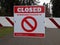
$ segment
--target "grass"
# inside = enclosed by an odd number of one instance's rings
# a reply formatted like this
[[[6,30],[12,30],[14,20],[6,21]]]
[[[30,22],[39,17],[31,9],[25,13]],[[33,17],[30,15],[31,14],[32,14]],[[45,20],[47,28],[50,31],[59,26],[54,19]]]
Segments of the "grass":
[[[13,33],[13,27],[1,27],[0,30],[0,37],[3,37],[9,34]]]

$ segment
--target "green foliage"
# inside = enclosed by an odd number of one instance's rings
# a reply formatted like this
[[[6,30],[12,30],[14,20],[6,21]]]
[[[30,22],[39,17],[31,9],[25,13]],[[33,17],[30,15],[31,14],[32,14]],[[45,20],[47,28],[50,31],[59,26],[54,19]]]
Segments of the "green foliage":
[[[11,27],[3,27],[1,28],[0,29],[0,38],[6,36],[6,35],[14,33],[13,32],[13,28]]]
[[[53,12],[53,16],[56,17],[60,17],[60,0],[52,0],[53,7],[52,8]]]
[[[1,0],[0,3],[1,3],[0,7],[1,5],[0,16],[13,16],[13,6],[16,5],[30,5],[34,4],[32,5],[36,4],[33,2],[36,0]]]

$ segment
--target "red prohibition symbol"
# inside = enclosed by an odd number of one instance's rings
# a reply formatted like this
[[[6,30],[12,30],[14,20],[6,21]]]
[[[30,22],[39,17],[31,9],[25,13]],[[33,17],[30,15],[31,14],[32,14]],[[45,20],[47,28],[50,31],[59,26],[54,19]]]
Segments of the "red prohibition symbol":
[[[28,16],[24,18],[23,19],[21,23],[21,25],[24,31],[29,32],[31,32],[35,30],[37,26],[37,22],[36,19],[30,16]],[[27,29],[26,26],[24,28],[24,22],[32,29]],[[31,19],[34,23],[34,27],[30,22],[26,19]]]

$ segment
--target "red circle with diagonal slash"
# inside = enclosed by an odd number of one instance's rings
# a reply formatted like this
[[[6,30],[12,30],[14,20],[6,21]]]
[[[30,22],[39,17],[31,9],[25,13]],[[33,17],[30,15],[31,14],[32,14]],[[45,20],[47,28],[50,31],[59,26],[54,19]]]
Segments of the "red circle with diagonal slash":
[[[36,19],[30,16],[25,17],[22,21],[21,24],[21,25],[24,31],[29,32],[31,32],[35,30],[37,26],[37,22]],[[30,19],[33,20],[34,24],[34,27],[30,22],[26,19]],[[32,29],[26,29],[28,28],[24,27],[24,21],[28,26]]]

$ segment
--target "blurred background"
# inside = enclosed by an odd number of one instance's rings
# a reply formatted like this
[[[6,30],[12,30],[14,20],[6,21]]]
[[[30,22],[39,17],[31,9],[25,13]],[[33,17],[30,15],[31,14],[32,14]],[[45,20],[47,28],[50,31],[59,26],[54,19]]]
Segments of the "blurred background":
[[[60,45],[60,0],[0,0],[0,26],[2,26],[2,27],[0,27],[0,45],[17,45],[18,44],[18,45]],[[24,37],[15,37],[13,35],[14,28],[13,25],[15,25],[13,24],[14,19],[12,19],[13,18],[13,8],[15,5],[19,5],[19,6],[22,5],[22,6],[25,6],[25,5],[28,6],[28,5],[39,5],[40,6],[41,5],[45,6],[45,8],[46,10],[45,10],[45,15],[46,15],[46,17],[48,17],[47,20],[46,19],[47,27],[49,27],[49,26],[52,27],[52,28],[47,28],[45,30],[46,33],[45,34],[46,37],[45,38],[27,38],[28,37],[24,38]],[[12,27],[9,27],[7,25],[13,26]],[[9,16],[6,19],[5,16]],[[7,27],[4,27],[5,23]],[[53,17],[58,17],[58,18],[53,18]],[[12,16],[11,19],[10,16]],[[51,19],[49,17],[52,17]],[[1,16],[3,17],[1,18]],[[10,24],[11,22],[12,24]],[[55,28],[53,28],[54,26]],[[52,26],[51,25],[52,25]]]
[[[45,11],[46,17],[60,17],[60,0],[56,1],[58,0],[0,0],[0,16],[13,16],[13,6],[16,5],[44,5],[46,10]]]

